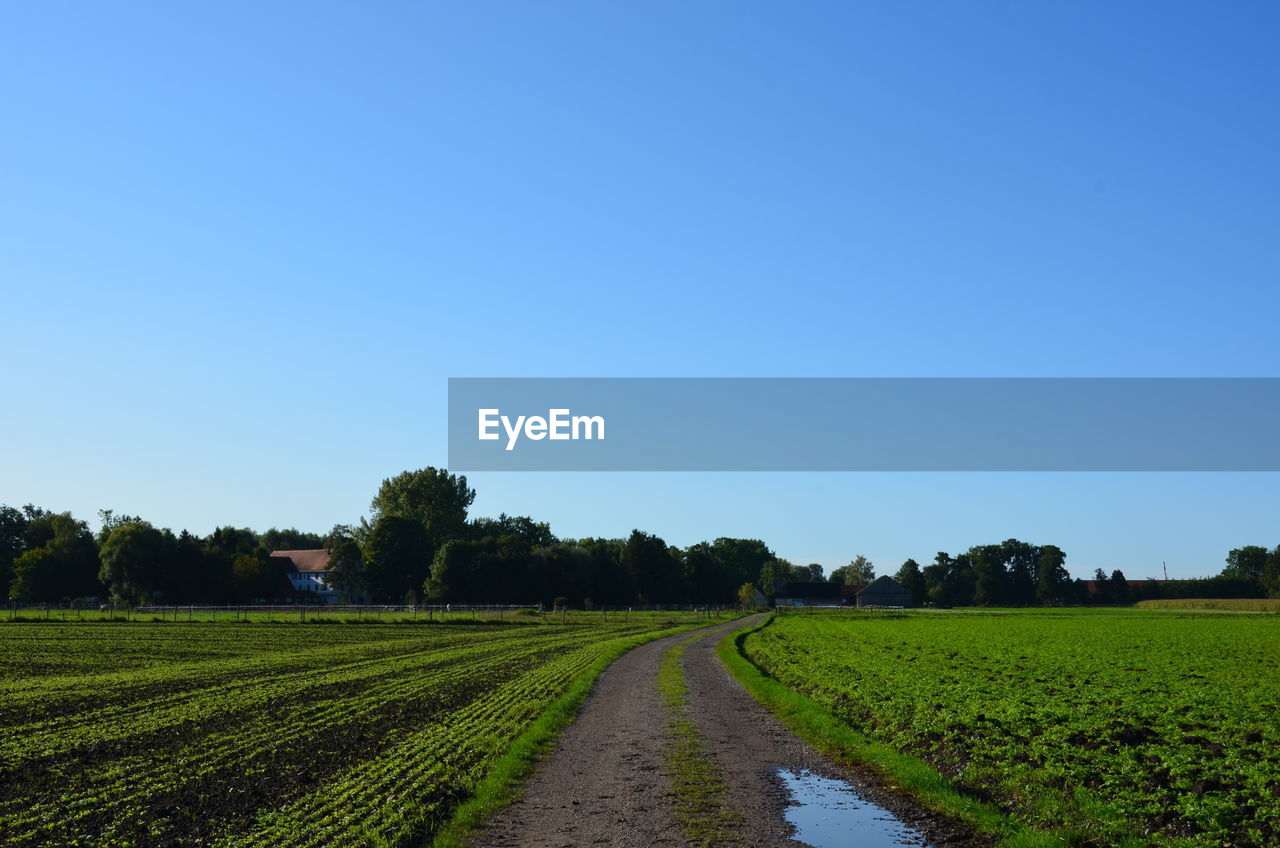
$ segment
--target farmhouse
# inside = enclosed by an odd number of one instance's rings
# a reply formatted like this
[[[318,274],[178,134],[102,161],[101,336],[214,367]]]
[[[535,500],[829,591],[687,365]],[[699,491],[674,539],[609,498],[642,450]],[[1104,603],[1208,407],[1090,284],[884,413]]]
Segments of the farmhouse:
[[[331,551],[327,549],[316,549],[312,550],[284,550],[270,552],[270,562],[288,582],[290,596],[296,598],[301,597],[313,602],[331,603],[336,599],[336,594],[327,583],[327,570]]]
[[[868,607],[909,607],[913,605],[911,593],[889,576],[883,576],[866,585],[849,585],[826,582],[793,582],[779,581],[775,588],[776,604],[780,606],[845,606]]]

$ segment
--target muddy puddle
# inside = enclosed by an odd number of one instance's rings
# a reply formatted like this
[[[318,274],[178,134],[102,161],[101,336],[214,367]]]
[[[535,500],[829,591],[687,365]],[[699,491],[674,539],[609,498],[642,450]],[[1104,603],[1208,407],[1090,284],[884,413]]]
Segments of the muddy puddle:
[[[793,839],[815,848],[899,848],[905,846],[928,846],[922,836],[898,820],[892,813],[866,800],[848,783],[816,774],[807,770],[795,771],[780,768],[777,773],[792,799],[784,818],[796,828]]]

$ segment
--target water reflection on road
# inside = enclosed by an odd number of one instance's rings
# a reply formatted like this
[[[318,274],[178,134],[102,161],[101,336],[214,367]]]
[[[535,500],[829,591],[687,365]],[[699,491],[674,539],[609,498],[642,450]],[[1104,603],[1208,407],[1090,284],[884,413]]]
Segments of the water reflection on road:
[[[928,846],[921,835],[905,825],[888,811],[862,798],[852,786],[843,781],[825,777],[806,770],[796,771],[778,769],[778,774],[791,796],[791,803],[784,817],[796,830],[793,839],[815,848],[899,848],[905,846]]]

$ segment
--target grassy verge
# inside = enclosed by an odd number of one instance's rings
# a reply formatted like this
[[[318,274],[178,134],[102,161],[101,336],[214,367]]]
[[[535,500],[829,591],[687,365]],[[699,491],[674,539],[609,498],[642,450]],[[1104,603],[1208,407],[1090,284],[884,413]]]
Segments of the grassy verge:
[[[556,738],[574,719],[600,673],[625,652],[647,642],[687,630],[695,625],[689,625],[641,635],[623,642],[603,655],[571,684],[569,689],[558,699],[528,728],[515,739],[507,752],[475,787],[469,798],[458,806],[430,843],[433,848],[462,848],[470,834],[479,824],[515,799],[520,783],[532,770],[538,758],[549,749]]]
[[[944,776],[918,758],[906,755],[871,739],[829,713],[818,703],[789,689],[765,673],[745,656],[742,650],[743,641],[759,627],[726,635],[717,645],[717,653],[730,671],[756,699],[802,738],[833,759],[848,764],[869,766],[879,774],[888,786],[905,792],[936,813],[963,822],[978,832],[995,836],[1005,848],[1044,848],[1074,844],[1073,834],[1035,831],[1015,821],[998,808],[962,793]],[[770,625],[771,617],[761,627]]]
[[[737,831],[741,823],[740,817],[728,809],[725,803],[728,791],[722,772],[716,764],[695,724],[688,716],[688,693],[682,662],[687,645],[705,636],[699,634],[674,646],[664,654],[659,670],[658,685],[671,713],[667,754],[667,768],[676,798],[677,817],[690,845],[711,846],[739,844]]]

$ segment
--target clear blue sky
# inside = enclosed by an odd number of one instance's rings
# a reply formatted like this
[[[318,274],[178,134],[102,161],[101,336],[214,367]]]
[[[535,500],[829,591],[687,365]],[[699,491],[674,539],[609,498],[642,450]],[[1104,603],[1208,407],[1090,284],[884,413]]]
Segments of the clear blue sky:
[[[0,13],[0,220],[1,502],[68,509],[89,520],[104,506],[203,534],[219,524],[324,529],[359,518],[383,476],[444,461],[447,376],[1280,376],[1280,52],[1280,7],[1273,3],[469,3],[6,3]],[[476,514],[531,513],[562,535],[623,535],[638,526],[682,545],[721,535],[760,536],[790,560],[837,565],[862,552],[890,572],[904,559],[1013,537],[1065,547],[1074,574],[1121,567],[1131,577],[1216,573],[1231,546],[1280,543],[1280,482],[1274,474],[475,474]]]

